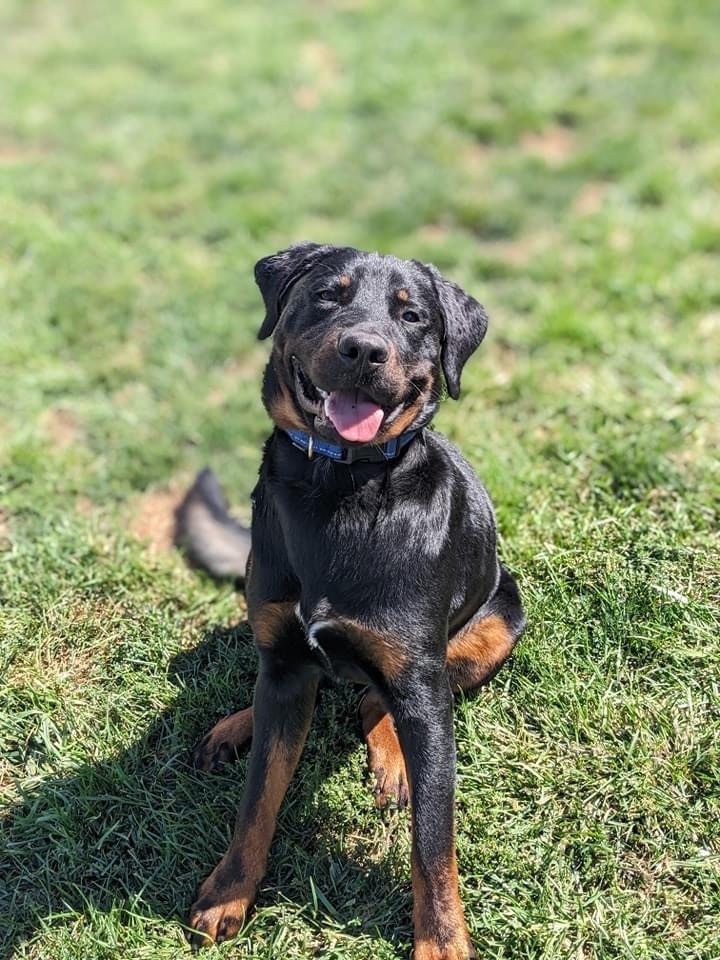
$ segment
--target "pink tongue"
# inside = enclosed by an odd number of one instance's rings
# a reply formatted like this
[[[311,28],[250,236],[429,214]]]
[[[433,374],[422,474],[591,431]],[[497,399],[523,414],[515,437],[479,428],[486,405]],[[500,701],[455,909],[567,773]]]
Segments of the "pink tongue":
[[[356,390],[337,390],[331,392],[326,404],[326,413],[336,430],[343,438],[352,442],[367,443],[373,440],[380,428],[384,414],[382,408],[373,402],[360,391]]]

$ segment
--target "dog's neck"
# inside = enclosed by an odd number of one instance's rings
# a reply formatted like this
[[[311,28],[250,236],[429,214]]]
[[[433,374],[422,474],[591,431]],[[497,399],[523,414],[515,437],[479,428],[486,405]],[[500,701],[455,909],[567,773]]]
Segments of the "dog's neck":
[[[422,434],[422,428],[408,431],[382,444],[370,444],[347,446],[337,445],[302,431],[286,429],[283,431],[288,437],[293,445],[312,459],[317,456],[348,465],[360,462],[385,462],[393,460],[417,437]]]

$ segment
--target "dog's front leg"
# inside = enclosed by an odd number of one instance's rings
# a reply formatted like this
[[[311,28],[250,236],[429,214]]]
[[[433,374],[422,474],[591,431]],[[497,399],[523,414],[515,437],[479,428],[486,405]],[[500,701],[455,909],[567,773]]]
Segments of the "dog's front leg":
[[[414,936],[415,940],[414,960],[465,960],[478,957],[469,938],[459,895],[454,826],[455,746],[453,726],[453,702],[445,663],[429,668],[424,668],[395,679],[389,698],[408,770],[411,792],[412,822],[412,863]]]
[[[222,859],[202,885],[191,911],[190,925],[195,931],[192,942],[195,947],[229,939],[237,933],[254,901],[257,888],[265,873],[267,856],[274,832],[277,813],[303,748],[313,711],[318,683],[318,673],[314,668],[306,667],[287,671],[283,662],[271,649],[261,651],[261,663],[253,704],[254,730],[248,777],[231,845]]]

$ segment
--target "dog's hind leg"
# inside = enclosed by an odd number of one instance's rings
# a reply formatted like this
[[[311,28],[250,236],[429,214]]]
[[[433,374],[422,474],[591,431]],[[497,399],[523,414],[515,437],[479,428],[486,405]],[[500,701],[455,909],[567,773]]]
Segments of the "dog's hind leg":
[[[405,763],[393,719],[377,693],[371,690],[364,695],[359,709],[363,732],[368,747],[368,766],[375,783],[374,791],[376,805],[380,808],[392,807],[396,806],[401,809],[407,806],[409,801],[409,789]]]
[[[374,779],[375,803],[380,808],[392,807],[405,808],[409,799],[408,780],[404,758],[393,718],[375,691],[370,691],[363,697],[359,709],[364,738],[367,744],[369,772]],[[500,668],[511,652],[514,642],[504,620],[497,614],[471,622],[453,637],[448,647],[447,664],[449,681],[453,692],[474,690],[489,680]]]
[[[253,707],[247,707],[220,720],[205,736],[194,749],[192,759],[193,765],[198,769],[209,772],[216,772],[227,762],[236,759],[237,751],[252,737],[253,729]]]
[[[482,611],[449,640],[447,658],[448,674],[452,690],[469,692],[489,681],[498,671],[511,653],[525,626],[525,619],[515,581],[503,567],[499,585],[495,595]],[[378,694],[370,690],[360,703],[360,714],[364,736],[368,749],[368,767],[375,781],[376,805],[381,808],[396,805],[401,808],[407,805],[409,796],[408,781],[405,764],[394,721]]]
[[[525,626],[525,618],[520,601],[519,593],[513,577],[501,567],[501,578],[495,595],[469,622],[450,638],[447,655],[449,678],[453,691],[472,691],[492,679],[510,655]]]

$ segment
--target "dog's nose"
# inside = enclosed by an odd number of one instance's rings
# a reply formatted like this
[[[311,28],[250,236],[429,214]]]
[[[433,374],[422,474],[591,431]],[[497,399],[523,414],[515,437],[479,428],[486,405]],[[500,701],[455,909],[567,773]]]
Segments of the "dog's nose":
[[[381,336],[368,332],[348,332],[339,338],[337,347],[338,353],[348,365],[362,369],[379,366],[387,362],[389,355],[389,345]]]

